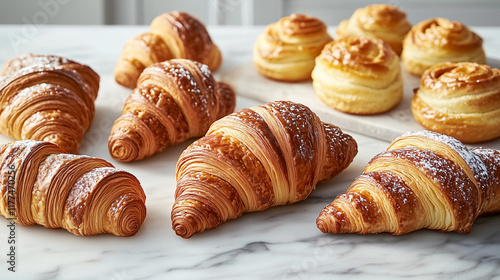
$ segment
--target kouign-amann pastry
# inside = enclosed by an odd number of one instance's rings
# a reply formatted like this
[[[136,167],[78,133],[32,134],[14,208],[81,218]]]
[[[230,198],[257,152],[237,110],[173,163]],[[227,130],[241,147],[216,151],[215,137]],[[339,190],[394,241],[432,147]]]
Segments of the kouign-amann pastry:
[[[95,112],[95,106],[94,102],[98,93],[100,77],[90,67],[62,57],[51,55],[44,55],[24,54],[5,62],[0,80],[0,132],[17,140],[24,140],[29,139],[52,142],[56,144],[69,153],[77,153],[85,134],[91,126]]]
[[[301,14],[293,14],[279,20],[278,22],[268,25],[263,33],[259,35],[254,46],[253,53],[253,60],[256,67],[263,76],[280,81],[293,82],[302,81],[311,79],[311,72],[314,67],[314,59],[319,54],[326,43],[332,41],[331,37],[327,32],[327,26],[320,20],[316,18]]]
[[[403,80],[398,57],[386,42],[376,38],[358,37],[351,36],[327,44],[321,53],[316,59],[316,65],[312,73],[313,86],[319,98],[329,106],[343,112],[355,114],[375,114],[388,111],[400,103],[403,97]]]
[[[109,233],[119,236],[133,236],[140,228],[146,216],[145,194],[137,178],[128,172],[114,168],[112,164],[104,160],[88,156],[81,155],[65,154],[61,148],[52,143],[32,140],[23,140],[0,146],[0,174],[1,178],[0,193],[0,214],[10,219],[14,219],[16,223],[25,226],[38,224],[50,229],[63,228],[76,235],[93,235]]]
[[[482,64],[486,63],[486,58],[482,44],[482,38],[472,31],[462,23],[442,18],[435,18],[423,21],[413,27],[408,33],[403,42],[403,50],[401,56],[405,69],[409,72],[416,75],[422,75],[425,70],[431,66],[446,62],[474,62]]]
[[[333,125],[324,123],[306,106],[288,101],[277,101],[236,112],[216,121],[204,137],[196,141],[183,152],[178,160],[176,172],[177,186],[173,208],[171,214],[173,228],[178,236],[189,238],[194,234],[218,227],[225,222],[238,217],[247,212],[261,211],[277,205],[289,204],[306,199],[317,183],[329,180],[349,166],[357,152],[357,145],[354,139]]]
[[[126,43],[122,53],[115,66],[115,80],[120,84],[129,88],[135,88],[140,75],[145,68],[155,63],[175,58],[184,58],[200,62],[207,65],[211,71],[215,71],[220,67],[222,60],[221,52],[213,42],[203,23],[194,17],[184,12],[176,11],[160,15],[152,21],[149,32],[144,33],[133,37]]]
[[[455,231],[461,233],[469,233],[476,218],[481,215],[500,212],[500,151],[486,148],[477,148],[469,149],[459,141],[452,137],[429,131],[409,132],[394,140],[386,151],[375,156],[366,167],[363,174],[357,177],[345,193],[339,196],[318,215],[317,226],[322,232],[367,234],[385,232],[400,235],[423,228],[443,231]]]
[[[412,27],[406,16],[406,13],[399,9],[398,7],[385,4],[373,4],[356,10],[350,18],[341,22],[336,31],[335,38],[338,39],[344,38],[350,36],[358,36],[373,37],[381,39],[387,42],[398,55],[402,52],[402,42],[405,36]]]
[[[147,158],[189,138],[203,136],[214,121],[234,111],[236,103],[236,95],[232,87],[223,82],[217,82],[206,65],[186,59],[173,59],[155,64],[145,69],[138,80],[138,85],[127,99],[121,115],[115,122],[112,128],[108,144],[109,152],[114,159],[122,161],[132,161]]]
[[[421,78],[420,88],[416,89],[411,106],[414,117],[424,128],[452,136],[463,142],[470,143],[482,142],[500,137],[500,70],[482,64],[463,62],[461,63],[444,63],[433,66],[425,71]]]

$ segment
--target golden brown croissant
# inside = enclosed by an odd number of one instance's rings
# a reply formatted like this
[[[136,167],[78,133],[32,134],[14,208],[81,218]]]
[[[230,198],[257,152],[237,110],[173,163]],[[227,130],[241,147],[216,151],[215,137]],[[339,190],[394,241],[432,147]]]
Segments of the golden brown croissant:
[[[452,136],[465,143],[473,143],[485,141],[500,137],[500,70],[482,64],[463,62],[461,63],[444,63],[433,66],[425,71],[420,81],[420,88],[416,89],[412,102],[412,112],[416,121],[421,124],[424,128]]]
[[[126,43],[121,56],[118,60],[115,66],[115,79],[117,83],[129,88],[134,88],[141,73],[145,68],[155,63],[175,58],[183,58],[197,61],[207,65],[212,72],[218,69],[222,61],[222,56],[218,48],[213,42],[203,23],[194,17],[184,12],[175,11],[160,15],[152,21],[149,32],[138,35],[132,38]]]
[[[474,220],[480,215],[500,212],[500,151],[486,148],[475,148],[470,150],[459,141],[452,137],[429,131],[418,131],[405,134],[393,141],[387,150],[374,157],[366,167],[363,174],[356,179],[345,193],[339,196],[321,212],[317,220],[317,226],[322,232],[343,233],[357,233],[364,234],[384,232],[399,235],[424,228],[442,231],[456,231],[462,233],[470,233]]]
[[[138,80],[138,86],[131,94],[125,103],[121,117],[116,120],[110,135],[108,145],[111,156],[116,160],[129,161],[144,159],[164,150],[168,147],[184,141],[192,137],[202,136],[214,121],[232,112],[235,108],[236,96],[233,90],[228,84],[216,81],[213,77],[207,66],[194,61],[183,59],[175,59],[155,64],[145,69]]]
[[[403,80],[398,57],[388,44],[381,40],[376,38],[350,36],[327,44],[321,53],[316,59],[316,64],[312,73],[313,86],[319,98],[330,107],[343,112],[355,114],[374,114],[386,112],[400,103],[403,97]]]
[[[484,64],[486,59],[482,44],[482,38],[472,31],[462,23],[453,21],[443,18],[433,18],[421,22],[413,27],[406,36],[403,42],[403,50],[401,54],[401,58],[404,66],[407,71],[415,75],[421,75],[430,66],[446,62],[474,62]]]
[[[301,14],[293,14],[281,19],[277,22],[269,25],[261,35],[259,35],[254,46],[253,55],[254,64],[262,75],[269,78],[281,81],[293,82],[307,80],[311,79],[311,73],[314,66],[314,58],[319,55],[324,45],[332,40],[331,36],[327,34],[327,26],[320,20],[316,18]]]
[[[221,119],[212,125],[206,136],[196,141],[183,152],[178,161],[176,174],[177,186],[174,205],[171,213],[173,230],[181,237],[188,238],[194,234],[218,227],[225,222],[238,217],[246,212],[261,211],[273,206],[289,204],[306,199],[317,183],[331,179],[345,169],[352,161],[357,152],[357,144],[352,137],[343,133],[338,127],[322,122],[307,106],[287,101],[278,101],[236,112]]]
[[[23,140],[0,146],[1,168],[1,181],[0,214],[24,226],[38,224],[48,228],[63,228],[76,235],[95,235],[105,233],[110,233],[119,236],[130,236],[135,234],[139,229],[146,215],[145,194],[138,180],[132,174],[114,168],[112,164],[101,159],[81,155],[65,154],[57,145],[47,142],[31,140]]]
[[[0,81],[0,132],[17,140],[29,139],[52,142],[56,144],[69,153],[77,153],[84,135],[89,128],[93,120],[95,109],[94,101],[97,97],[100,77],[89,67],[65,58],[49,55],[41,55],[25,54],[12,59],[5,63]]]
[[[341,39],[350,36],[361,36],[378,38],[383,40],[388,43],[395,52],[399,55],[402,50],[402,42],[405,36],[412,27],[408,20],[407,21],[406,13],[399,9],[398,7],[385,4],[373,4],[356,10],[349,19],[341,22],[340,23],[336,31],[336,39]]]

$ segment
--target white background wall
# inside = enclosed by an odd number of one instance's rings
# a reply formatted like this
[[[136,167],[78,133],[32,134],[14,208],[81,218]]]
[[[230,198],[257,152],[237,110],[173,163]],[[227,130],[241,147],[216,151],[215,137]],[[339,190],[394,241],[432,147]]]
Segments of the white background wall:
[[[410,21],[414,24],[425,19],[439,16],[462,22],[471,26],[500,26],[500,0],[394,0],[384,1],[362,0],[0,0],[0,24],[149,24],[153,18],[159,14],[174,10],[183,10],[197,17],[208,25],[265,25],[293,12],[305,13],[320,18],[330,25],[336,25],[342,20],[349,17],[356,8],[375,3],[387,3],[398,6],[407,12]]]

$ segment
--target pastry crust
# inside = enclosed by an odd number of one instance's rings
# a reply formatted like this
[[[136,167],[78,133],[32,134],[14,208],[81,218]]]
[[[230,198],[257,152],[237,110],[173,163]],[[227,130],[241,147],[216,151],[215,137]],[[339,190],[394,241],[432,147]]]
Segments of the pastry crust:
[[[24,54],[5,62],[0,80],[0,132],[17,140],[31,139],[55,143],[69,153],[78,153],[84,135],[90,127],[94,117],[95,109],[94,101],[97,97],[100,79],[98,74],[89,67],[74,61],[59,56],[47,55]]]
[[[400,235],[424,228],[442,231],[456,231],[460,233],[469,233],[476,218],[481,215],[500,212],[500,171],[500,152],[494,149],[480,148],[469,149],[459,141],[452,137],[429,131],[418,131],[406,133],[392,142],[387,150],[375,156],[366,167],[362,175],[358,176],[345,193],[339,196],[321,212],[316,222],[319,229],[324,232],[339,233],[354,233],[365,234],[387,232],[396,235]]]
[[[149,32],[137,35],[132,38],[126,43],[121,55],[115,66],[115,79],[117,83],[129,88],[135,88],[140,75],[145,68],[155,63],[164,61],[169,59],[182,58],[197,61],[208,66],[211,71],[216,71],[220,66],[222,62],[222,56],[220,51],[211,38],[203,23],[194,17],[184,12],[175,11],[157,16],[151,23]]]
[[[402,49],[402,42],[405,36],[412,27],[410,23],[407,19],[406,13],[398,8],[399,7],[385,4],[373,4],[356,10],[348,20],[341,21],[336,31],[335,38],[338,40],[350,36],[361,36],[378,38],[383,40],[388,43],[395,52],[400,56]]]
[[[465,143],[476,143],[490,140],[500,137],[500,70],[482,64],[461,62],[463,63],[444,63],[433,66],[425,71],[420,80],[420,87],[415,92],[411,106],[413,115],[416,121],[421,124],[424,128],[452,136]]]
[[[178,160],[176,172],[177,187],[171,215],[173,228],[177,235],[186,238],[205,230],[214,228],[229,220],[234,219],[247,212],[261,211],[273,206],[294,203],[305,199],[315,187],[317,183],[331,179],[345,169],[352,161],[357,152],[357,145],[354,139],[333,125],[324,123],[306,106],[288,101],[277,101],[236,112],[219,120],[212,125],[206,136],[196,141],[183,152]]]
[[[114,168],[112,164],[104,160],[82,155],[65,154],[61,148],[52,143],[32,140],[23,140],[0,146],[0,174],[1,178],[0,191],[0,214],[8,218],[15,218],[16,223],[26,226],[38,224],[48,228],[63,228],[76,235],[93,235],[109,233],[119,236],[132,236],[139,230],[146,214],[145,194],[137,178],[127,172]]]
[[[350,36],[327,44],[321,53],[316,59],[316,65],[312,73],[313,86],[318,96],[324,103],[333,108],[340,111],[353,114],[374,114],[386,112],[400,103],[403,96],[403,81],[398,57],[385,41],[374,38]]]
[[[197,62],[185,59],[173,59],[164,62],[155,64],[145,69],[138,80],[138,86],[126,100],[121,116],[116,120],[111,130],[108,145],[111,156],[116,160],[128,162],[147,158],[164,150],[168,147],[184,141],[192,137],[198,137],[203,135],[214,121],[232,112],[236,104],[236,94],[229,84],[215,80],[207,66]]]
[[[314,66],[314,58],[319,54],[326,43],[333,40],[327,32],[327,26],[320,20],[316,18],[301,14],[293,14],[279,20],[278,22],[268,25],[263,33],[259,35],[255,43],[253,51],[253,61],[258,71],[264,76],[271,79],[288,82],[297,82],[311,79],[311,73]]]
[[[401,57],[405,69],[412,74],[420,76],[428,68],[433,65],[448,62],[474,62],[482,64],[486,63],[486,57],[482,45],[482,38],[472,31],[462,23],[442,18],[435,18],[423,21],[413,27],[408,33],[403,42],[403,50]]]

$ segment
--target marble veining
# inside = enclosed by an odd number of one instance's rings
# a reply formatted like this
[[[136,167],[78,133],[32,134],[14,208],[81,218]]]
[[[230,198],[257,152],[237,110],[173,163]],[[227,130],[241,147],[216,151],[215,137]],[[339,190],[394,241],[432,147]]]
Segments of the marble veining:
[[[390,142],[347,130],[358,142],[359,152],[350,167],[331,181],[318,185],[307,200],[291,205],[274,207],[263,212],[246,214],[215,229],[194,236],[187,240],[177,237],[171,227],[170,212],[174,200],[175,178],[175,165],[180,154],[194,139],[175,146],[144,161],[129,163],[115,162],[107,151],[107,140],[114,121],[120,114],[124,101],[131,91],[113,82],[113,67],[127,39],[134,35],[147,30],[147,26],[128,27],[70,26],[37,26],[36,31],[28,33],[25,26],[0,26],[0,62],[25,52],[61,55],[89,65],[101,76],[99,95],[96,101],[96,114],[92,127],[83,140],[81,152],[110,161],[118,168],[131,172],[141,181],[147,196],[146,204],[148,208],[146,220],[137,235],[127,238],[105,235],[86,237],[75,236],[63,230],[52,230],[37,226],[15,226],[16,248],[16,272],[8,272],[9,220],[0,217],[0,279],[289,279],[397,279],[402,278],[425,279],[500,279],[500,216],[482,217],[476,220],[470,234],[444,233],[422,229],[402,236],[382,234],[364,236],[352,234],[323,234],[316,228],[315,221],[320,211],[338,195],[344,192],[373,156],[385,150]],[[222,67],[215,75],[216,79],[236,68],[251,64],[251,49],[256,37],[263,31],[262,27],[209,27],[213,40],[220,47],[224,58]],[[500,59],[499,27],[474,29],[484,38],[484,45],[488,58]],[[262,103],[239,95],[236,109],[254,106]],[[286,84],[287,88],[274,92],[276,100],[287,98],[289,90],[303,84]],[[390,113],[399,118],[410,118],[407,112],[396,110]],[[11,142],[9,138],[0,135],[0,143]],[[326,113],[319,113],[321,119],[328,121]],[[332,122],[342,128],[351,124]],[[311,103],[317,96],[307,96]],[[374,132],[383,128],[373,127]]]

